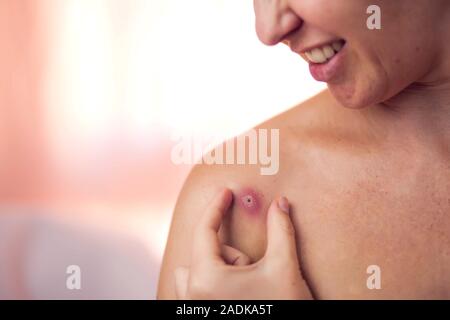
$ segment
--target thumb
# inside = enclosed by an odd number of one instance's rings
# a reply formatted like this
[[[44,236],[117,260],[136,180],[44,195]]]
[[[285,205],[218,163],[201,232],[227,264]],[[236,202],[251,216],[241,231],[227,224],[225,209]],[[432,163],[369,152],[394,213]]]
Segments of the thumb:
[[[187,300],[187,293],[189,274],[189,269],[185,267],[179,267],[174,270],[175,279],[175,287],[176,295],[179,300]]]
[[[295,231],[289,213],[290,209],[288,200],[284,197],[278,199],[273,201],[269,209],[267,220],[267,247],[265,257],[270,261],[278,261],[285,265],[294,263],[298,265],[298,259],[296,247]]]

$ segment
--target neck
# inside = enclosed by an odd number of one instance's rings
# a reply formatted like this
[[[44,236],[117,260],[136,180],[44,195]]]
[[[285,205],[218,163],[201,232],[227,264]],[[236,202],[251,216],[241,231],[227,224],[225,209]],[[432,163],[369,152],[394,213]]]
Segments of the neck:
[[[384,102],[379,106],[391,122],[404,128],[408,128],[419,130],[422,132],[433,132],[450,137],[450,81],[435,85],[413,84],[394,97]]]
[[[393,125],[396,130],[395,135],[401,135],[402,131],[409,135],[414,134],[419,138],[422,136],[438,138],[441,141],[445,140],[450,145],[450,43],[447,41],[439,41],[441,45],[435,56],[429,73],[395,96],[379,105],[378,109],[386,116],[385,120],[387,125]],[[442,33],[440,38],[446,39],[450,25],[450,20],[448,16],[450,10],[444,10],[446,12],[445,26],[442,26]]]
[[[445,66],[441,65],[438,69],[440,74],[432,76],[433,81],[427,80],[414,83],[392,98],[372,108],[368,108],[369,117],[376,122],[376,127],[380,129],[383,135],[387,134],[391,137],[400,139],[404,141],[413,141],[427,143],[435,141],[442,142],[450,144],[450,65]]]

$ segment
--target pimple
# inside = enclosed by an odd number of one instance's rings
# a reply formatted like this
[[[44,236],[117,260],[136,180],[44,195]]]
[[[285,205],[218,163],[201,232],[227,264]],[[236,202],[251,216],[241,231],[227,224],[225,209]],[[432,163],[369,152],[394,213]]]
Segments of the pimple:
[[[252,195],[244,195],[241,199],[245,207],[250,208],[256,207],[255,206],[256,201],[255,199]]]
[[[260,193],[253,189],[249,188],[245,188],[236,193],[236,198],[238,207],[242,209],[246,212],[250,214],[256,214],[260,212],[261,210],[262,197]]]

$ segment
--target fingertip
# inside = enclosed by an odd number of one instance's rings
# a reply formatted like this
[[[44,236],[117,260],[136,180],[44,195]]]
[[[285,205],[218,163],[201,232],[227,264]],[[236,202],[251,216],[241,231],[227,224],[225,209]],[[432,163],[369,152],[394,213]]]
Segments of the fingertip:
[[[224,198],[225,203],[230,204],[233,198],[233,194],[232,191],[228,188],[224,188],[223,187],[222,194]]]
[[[272,202],[268,219],[268,233],[267,254],[269,255],[278,256],[283,255],[284,252],[288,254],[283,256],[291,257],[294,256],[295,240],[295,230],[289,214],[289,201],[284,197],[278,197]]]
[[[278,208],[282,211],[287,214],[289,214],[290,206],[288,201],[286,197],[282,196],[277,201]]]
[[[247,256],[245,255],[241,255],[234,260],[232,264],[236,266],[246,266],[251,264],[252,263],[251,259]]]
[[[246,254],[239,250],[235,248],[228,245],[223,245],[221,246],[222,252],[222,257],[224,260],[228,265],[241,266],[247,265],[251,264],[251,259]]]
[[[196,244],[193,249],[193,257],[198,253],[198,257],[204,256],[205,252],[204,253],[205,248],[209,248],[209,252],[216,253],[219,242],[217,233],[219,230],[224,216],[228,211],[231,204],[232,194],[230,190],[226,188],[218,190],[213,199],[206,209],[203,215],[197,225],[197,231],[194,240]]]
[[[218,212],[225,214],[229,207],[230,207],[233,197],[233,195],[230,189],[226,188],[221,188],[216,192],[211,201],[209,205],[209,209],[207,210],[213,210],[217,213]]]
[[[287,198],[283,196],[280,196],[273,200],[269,208],[270,208],[270,211],[280,211],[283,213],[289,214],[290,210],[290,206],[289,202]]]
[[[220,204],[219,206],[220,210],[223,210],[225,214],[230,206],[233,199],[233,195],[232,191],[228,188],[222,188],[218,195]]]

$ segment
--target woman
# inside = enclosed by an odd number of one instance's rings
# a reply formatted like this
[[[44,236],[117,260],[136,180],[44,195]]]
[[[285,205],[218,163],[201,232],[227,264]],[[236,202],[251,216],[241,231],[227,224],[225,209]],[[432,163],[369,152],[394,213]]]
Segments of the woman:
[[[336,1],[314,0],[255,0],[256,30],[261,41],[269,45],[284,43],[309,64],[312,76],[317,80],[327,82],[328,90],[255,128],[280,130],[280,168],[275,176],[263,176],[256,165],[200,165],[194,168],[187,180],[178,200],[173,219],[160,279],[159,298],[176,298],[175,269],[192,266],[193,234],[210,200],[222,186],[231,189],[236,199],[224,219],[221,230],[221,242],[250,257],[251,263],[259,261],[266,251],[267,212],[271,200],[281,193],[289,199],[303,275],[314,297],[319,299],[424,298],[450,298],[450,45],[450,2],[446,0],[387,1],[355,0]],[[374,3],[381,8],[381,29],[370,30],[367,26],[367,8]],[[367,270],[371,265],[380,269],[381,287],[369,287]],[[252,210],[240,204],[243,199],[250,199]],[[272,274],[280,278],[284,274]]]

